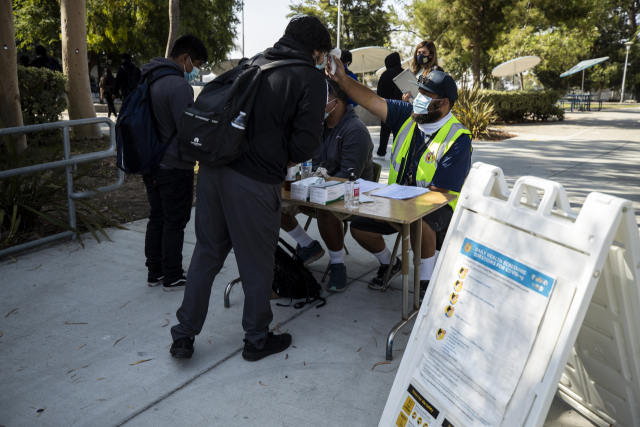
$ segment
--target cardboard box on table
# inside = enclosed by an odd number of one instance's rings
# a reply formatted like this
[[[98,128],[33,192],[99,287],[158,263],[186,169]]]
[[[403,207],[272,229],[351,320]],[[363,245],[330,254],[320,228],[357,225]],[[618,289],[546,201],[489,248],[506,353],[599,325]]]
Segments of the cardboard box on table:
[[[593,192],[588,196],[579,215],[571,210],[563,187],[554,182],[533,177],[521,177],[510,192],[501,169],[477,162],[471,170],[461,195],[428,290],[413,330],[379,425],[404,427],[411,426],[431,427],[512,426],[539,427],[543,424],[556,391],[575,408],[598,424],[622,427],[640,426],[640,294],[640,240],[631,201]],[[426,360],[435,355],[432,334],[441,334],[440,322],[447,322],[434,309],[451,294],[450,274],[457,269],[465,250],[480,247],[507,259],[506,265],[518,265],[538,271],[552,283],[544,313],[538,323],[523,328],[536,334],[530,346],[508,347],[501,337],[510,335],[513,325],[497,321],[498,329],[478,331],[478,339],[492,339],[493,346],[482,351],[499,355],[527,352],[519,369],[513,375],[514,388],[505,390],[506,385],[495,382],[484,388],[473,381],[478,372],[458,376],[458,382],[444,382],[463,371],[426,371]],[[510,396],[497,421],[485,422],[474,416],[479,394],[485,400],[492,393]],[[437,400],[434,395],[443,396],[443,391],[457,389],[461,385],[479,391],[466,396],[452,393]],[[471,367],[485,363],[479,350],[463,362]],[[538,292],[532,288],[525,291],[531,294]],[[460,304],[455,310],[465,310]]]

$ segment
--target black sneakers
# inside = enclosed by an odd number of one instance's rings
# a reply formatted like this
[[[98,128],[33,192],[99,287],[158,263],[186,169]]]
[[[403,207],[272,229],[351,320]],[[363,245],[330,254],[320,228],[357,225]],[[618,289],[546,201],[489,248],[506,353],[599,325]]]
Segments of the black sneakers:
[[[164,276],[155,277],[149,276],[148,277],[148,281],[147,283],[149,287],[154,287],[159,285],[163,283]]]
[[[424,297],[430,281],[428,280],[421,280],[420,283],[420,289],[419,300],[421,304],[422,302]]]
[[[386,265],[382,264],[379,269],[376,276],[369,282],[368,286],[372,289],[379,290],[383,289],[383,284],[386,273],[390,265]],[[402,264],[400,259],[396,258],[395,262],[392,268],[389,278],[389,282],[400,274],[401,274]]]
[[[170,352],[173,357],[180,358],[191,358],[195,349],[193,345],[194,341],[194,337],[183,337],[174,341],[170,349]]]
[[[168,292],[171,291],[184,290],[186,285],[186,276],[183,275],[182,278],[181,278],[170,283],[163,283],[163,290]]]
[[[291,335],[286,333],[275,335],[271,332],[268,332],[267,341],[262,349],[258,349],[245,339],[245,345],[241,356],[248,361],[257,361],[265,357],[284,351],[291,345],[292,339]]]

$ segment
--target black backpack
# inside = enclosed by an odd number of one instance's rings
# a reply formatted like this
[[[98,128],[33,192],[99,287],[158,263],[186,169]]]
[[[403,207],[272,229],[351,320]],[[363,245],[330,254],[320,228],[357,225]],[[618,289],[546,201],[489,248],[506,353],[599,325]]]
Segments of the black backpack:
[[[166,142],[161,141],[158,137],[156,118],[154,114],[151,96],[151,85],[160,78],[171,75],[182,76],[179,72],[171,68],[166,68],[146,75],[144,80],[125,99],[122,104],[115,127],[117,147],[117,156],[116,163],[118,168],[129,174],[145,174],[150,172],[160,164],[166,151],[175,137],[177,130],[175,130]]]
[[[320,296],[322,289],[313,275],[303,264],[299,259],[293,259],[279,244],[276,249],[275,257],[274,276],[272,290],[281,297],[293,299],[299,299],[306,298],[305,302],[298,302],[294,304],[294,309],[299,309],[318,300],[322,302],[315,307],[320,308],[326,304],[326,300]],[[295,250],[280,237],[279,241],[290,253],[295,255]],[[287,305],[277,303],[278,306],[289,307],[291,302]]]
[[[193,105],[188,106],[184,111],[179,132],[176,138],[180,145],[181,152],[192,159],[211,166],[224,166],[244,154],[255,141],[247,141],[245,137],[245,127],[251,114],[257,91],[264,71],[284,66],[303,65],[315,68],[311,63],[303,60],[291,59],[268,62],[260,54],[218,77],[206,85]],[[270,131],[263,133],[258,139],[264,139],[285,130],[286,123]]]

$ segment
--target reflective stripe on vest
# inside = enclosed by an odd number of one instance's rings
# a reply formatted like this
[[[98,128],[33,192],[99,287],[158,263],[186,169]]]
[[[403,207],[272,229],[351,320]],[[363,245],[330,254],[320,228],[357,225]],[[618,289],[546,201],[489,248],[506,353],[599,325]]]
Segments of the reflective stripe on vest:
[[[416,185],[420,187],[427,187],[430,185],[439,163],[451,147],[457,138],[463,134],[472,135],[454,116],[440,129],[420,160],[416,174]],[[402,159],[407,157],[416,124],[409,118],[403,125],[394,143],[391,160],[391,169],[389,175],[389,184],[396,183],[400,172],[400,166]],[[454,210],[457,203],[457,199],[449,204]],[[458,195],[459,192],[449,191],[450,194]]]
[[[395,160],[400,159],[406,156],[406,152],[410,145],[416,125],[416,124],[409,119],[404,123],[394,141],[392,149],[391,158],[391,167],[399,174],[400,163]],[[390,179],[388,184],[395,183],[395,179],[392,183]],[[409,142],[405,146],[405,141]],[[404,153],[402,150],[404,147]],[[399,155],[402,151],[402,153],[399,157]]]

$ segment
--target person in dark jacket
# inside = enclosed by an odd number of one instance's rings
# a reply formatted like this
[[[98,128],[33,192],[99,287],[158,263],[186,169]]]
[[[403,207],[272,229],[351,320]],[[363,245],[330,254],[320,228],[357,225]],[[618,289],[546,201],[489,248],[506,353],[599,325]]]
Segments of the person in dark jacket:
[[[323,143],[312,159],[314,170],[321,166],[326,168],[328,176],[347,179],[353,171],[355,177],[370,181],[374,179],[372,158],[373,146],[370,134],[366,126],[357,116],[353,108],[348,102],[349,98],[336,82],[329,80],[329,98],[325,111],[327,115],[324,125]],[[351,215],[317,209],[316,214],[319,230],[330,254],[330,279],[326,289],[333,292],[341,292],[347,289],[346,268],[343,257],[344,235],[342,221]],[[307,264],[319,259],[324,255],[324,250],[319,242],[311,238],[294,217],[301,212],[298,205],[291,203],[283,204],[283,212],[281,218],[281,228],[297,241],[298,245],[296,256]]]
[[[132,61],[131,54],[125,53],[121,55],[122,65],[120,66],[116,75],[116,81],[114,87],[114,91],[113,98],[120,96],[120,99],[125,99],[131,91],[132,92],[137,86],[141,79],[141,71]]]
[[[150,207],[150,213],[145,240],[146,265],[148,269],[148,286],[156,286],[162,284],[165,291],[181,290],[185,288],[186,281],[182,264],[182,252],[185,227],[190,218],[193,201],[193,189],[195,161],[185,157],[181,157],[175,137],[180,127],[182,114],[185,108],[194,101],[194,92],[188,81],[208,59],[208,54],[203,42],[190,34],[176,40],[170,54],[170,58],[156,57],[144,66],[143,78],[151,78],[155,73],[172,70],[173,74],[162,77],[154,82],[151,86],[152,109],[158,137],[163,144],[170,144],[159,166],[148,174],[143,175]]]
[[[118,115],[115,108],[114,103],[113,96],[112,98],[113,87],[115,83],[115,78],[114,78],[110,68],[106,68],[99,82],[100,95],[100,99],[101,103],[106,100],[108,107],[108,117],[109,119],[112,113],[116,119]]]
[[[48,55],[45,47],[41,45],[37,45],[35,48],[35,52],[37,56],[29,65],[30,67],[41,68],[47,68],[53,71],[62,72],[62,69],[58,61]]]
[[[397,52],[393,52],[385,58],[385,65],[386,69],[382,74],[378,82],[377,91],[378,96],[388,99],[402,100],[402,92],[395,83],[393,79],[397,76],[404,70],[401,65],[401,60],[399,55]],[[381,122],[380,139],[379,146],[376,155],[383,160],[385,158],[389,137],[391,133],[391,128],[387,126],[384,122]]]
[[[264,71],[257,89],[255,101],[246,125],[246,139],[252,142],[249,150],[227,166],[215,167],[200,163],[197,189],[195,225],[197,241],[189,269],[183,302],[177,313],[179,324],[172,327],[171,331],[174,342],[170,353],[175,357],[190,358],[193,352],[194,336],[200,333],[207,315],[212,285],[232,248],[238,265],[245,297],[242,323],[245,333],[245,343],[242,355],[245,360],[255,361],[284,350],[290,346],[292,338],[289,334],[274,335],[268,331],[273,317],[270,301],[274,274],[275,254],[279,235],[281,206],[281,187],[286,175],[286,169],[311,158],[319,147],[327,95],[327,83],[317,67],[322,65],[326,55],[331,48],[331,37],[324,25],[316,17],[301,16],[292,18],[280,40],[254,62],[258,65],[285,59],[298,59],[307,63],[276,68]]]

